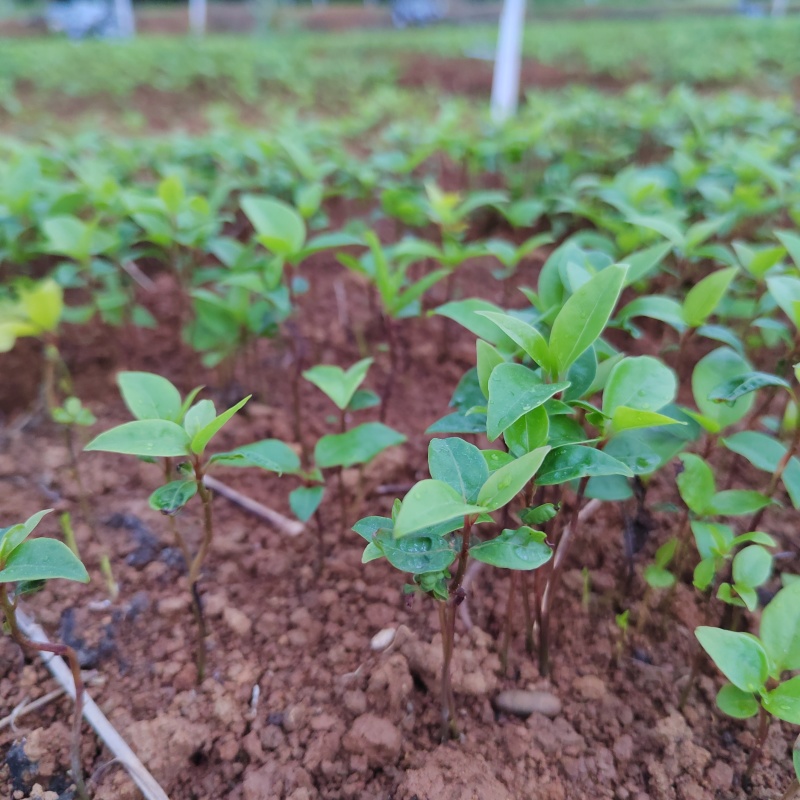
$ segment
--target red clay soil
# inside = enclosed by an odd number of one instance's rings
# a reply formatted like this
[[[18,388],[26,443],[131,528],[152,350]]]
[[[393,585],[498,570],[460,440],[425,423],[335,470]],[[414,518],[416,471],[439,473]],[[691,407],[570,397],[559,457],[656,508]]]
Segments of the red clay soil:
[[[46,506],[73,512],[80,547],[94,579],[87,588],[56,580],[26,604],[49,631],[79,647],[88,673],[88,690],[174,800],[443,800],[579,800],[599,798],[619,800],[776,800],[789,783],[792,729],[775,723],[750,781],[742,779],[754,738],[754,723],[728,720],[713,708],[721,678],[705,660],[696,692],[682,714],[676,704],[696,648],[692,632],[708,613],[687,582],[670,594],[651,597],[639,632],[644,587],[639,577],[627,588],[620,507],[608,506],[583,529],[558,597],[552,678],[543,678],[524,649],[518,610],[508,677],[499,674],[498,642],[508,597],[509,575],[486,567],[470,588],[471,631],[459,624],[454,676],[463,741],[441,745],[437,679],[441,657],[434,604],[421,596],[409,602],[401,591],[404,579],[383,561],[361,566],[362,540],[348,529],[363,514],[387,514],[395,494],[385,486],[407,484],[426,476],[427,426],[443,414],[458,377],[474,363],[474,338],[454,324],[424,317],[402,323],[402,365],[388,422],[410,438],[363,470],[346,470],[348,518],[343,525],[333,493],[323,508],[323,572],[313,570],[320,542],[315,526],[290,539],[218,497],[213,504],[218,533],[201,584],[210,629],[208,677],[195,686],[194,635],[181,559],[172,545],[165,519],[148,508],[147,497],[160,481],[158,468],[119,455],[93,453],[80,456],[101,541],[94,542],[77,509],[76,489],[60,433],[38,419],[21,426],[35,396],[35,379],[17,378],[35,365],[35,348],[27,347],[0,358],[0,368],[16,389],[1,396],[7,424],[0,454],[0,507],[6,525]],[[223,387],[179,341],[173,281],[162,274],[156,293],[141,297],[162,324],[156,331],[113,330],[97,325],[66,331],[64,352],[80,395],[100,419],[92,434],[128,419],[113,381],[118,369],[158,370],[186,390],[201,382],[219,405],[254,389],[266,389],[220,434],[220,448],[269,437],[292,439],[288,379],[292,365],[288,350],[273,340],[259,343],[258,370],[239,376],[240,388]],[[303,299],[304,366],[322,362],[347,365],[364,355],[359,340],[377,357],[367,385],[380,391],[387,377],[388,361],[364,286],[325,256],[308,269],[312,289]],[[64,799],[70,704],[61,698],[0,730],[0,797]],[[45,669],[4,637],[0,642],[0,719],[26,698],[37,699],[55,686]],[[233,469],[217,477],[285,514],[293,480]],[[526,720],[495,711],[492,703],[501,689],[537,689],[550,693],[545,706]],[[502,288],[487,276],[487,264],[474,264],[458,274],[457,295],[500,300]],[[308,384],[301,397],[310,440],[331,429],[332,405]],[[96,800],[134,800],[137,796],[123,770],[113,766],[98,774]],[[108,602],[96,565],[102,551],[109,552],[121,591],[118,600]],[[638,560],[645,564],[669,534],[675,517],[655,513],[655,528]],[[110,756],[86,727],[82,754],[87,775],[95,772]],[[674,498],[674,476],[667,470],[651,489],[653,500]],[[628,642],[621,645],[614,616],[629,607],[634,625]],[[185,535],[195,542],[200,520],[195,508],[178,518]],[[372,651],[371,638],[386,627],[398,631],[392,647]],[[535,285],[536,260],[522,269],[522,284]],[[781,549],[797,548],[797,533],[787,526]],[[41,532],[58,536],[56,520],[49,516]],[[442,330],[447,332],[446,358],[439,359]]]
[[[406,59],[398,82],[404,87],[425,88],[448,93],[488,96],[492,83],[493,65],[492,61],[469,58],[447,58],[432,56],[417,55]],[[530,89],[552,90],[574,85],[590,86],[600,90],[616,92],[624,90],[631,83],[605,75],[566,70],[528,59],[523,62],[520,80],[521,90]]]

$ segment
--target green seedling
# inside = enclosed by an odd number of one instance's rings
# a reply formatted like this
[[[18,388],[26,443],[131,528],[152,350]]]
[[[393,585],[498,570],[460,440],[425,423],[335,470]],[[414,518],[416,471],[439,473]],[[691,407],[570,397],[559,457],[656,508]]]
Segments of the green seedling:
[[[323,234],[307,241],[306,225],[302,216],[295,208],[275,198],[252,195],[244,195],[241,199],[241,207],[254,229],[254,241],[272,256],[269,268],[285,286],[288,302],[285,319],[294,365],[291,384],[294,415],[294,431],[296,443],[301,447],[304,463],[308,459],[307,444],[302,434],[302,417],[300,399],[300,378],[302,371],[302,345],[299,332],[289,324],[296,307],[296,295],[301,284],[296,273],[302,262],[313,254],[332,247],[359,244],[359,240],[342,233]]]
[[[382,392],[381,421],[385,421],[393,394],[397,374],[400,369],[399,349],[400,345],[397,326],[399,320],[420,315],[422,299],[426,292],[448,275],[448,270],[442,267],[433,270],[416,280],[409,279],[409,268],[417,256],[413,254],[398,253],[400,246],[384,247],[374,232],[368,230],[364,235],[364,241],[369,249],[359,258],[341,253],[337,256],[340,262],[353,272],[364,277],[374,286],[381,305],[380,311],[387,337],[390,363],[386,384]]]
[[[186,561],[188,572],[188,584],[198,631],[197,665],[198,681],[202,681],[205,671],[206,654],[205,641],[207,635],[199,590],[199,582],[203,566],[213,542],[214,534],[211,494],[204,482],[205,477],[215,466],[256,467],[279,474],[301,472],[296,454],[285,444],[277,440],[266,440],[208,456],[207,449],[224,425],[249,401],[249,395],[219,415],[210,399],[195,401],[200,388],[194,390],[184,399],[169,380],[155,374],[139,372],[121,372],[117,379],[123,399],[135,420],[115,427],[95,437],[84,449],[137,456],[146,460],[163,459],[165,483],[150,496],[150,507],[172,518],[197,495],[202,504],[203,526],[199,545],[193,556],[175,524],[173,533]],[[173,475],[172,462],[178,462]]]
[[[478,539],[475,528],[493,522],[491,514],[503,508],[528,486],[551,449],[545,445],[517,458],[495,459],[495,451],[483,451],[459,438],[433,439],[429,449],[429,466],[431,478],[415,484],[402,501],[395,501],[392,517],[368,517],[359,521],[353,529],[368,542],[361,560],[365,563],[384,557],[397,569],[411,574],[413,582],[406,591],[426,594],[438,603],[442,637],[443,659],[441,682],[443,739],[457,735],[456,710],[450,674],[454,643],[457,607],[466,598],[462,585],[470,557],[497,567],[515,570],[534,570],[553,556],[543,533],[525,525],[515,528],[506,528],[496,537],[486,540]]]
[[[125,197],[126,209],[131,218],[142,230],[142,240],[155,247],[165,262],[174,272],[179,284],[184,302],[188,299],[196,251],[205,250],[210,239],[217,233],[223,218],[206,197],[189,194],[181,177],[177,175],[170,175],[159,182],[154,193],[141,194],[130,192]]]
[[[710,400],[729,407],[749,398],[752,404],[752,396],[758,391],[766,388],[775,391],[785,390],[787,398],[782,431],[790,438],[788,446],[778,439],[760,431],[747,430],[736,432],[722,441],[729,450],[745,457],[757,469],[768,471],[770,476],[762,492],[763,496],[772,499],[781,485],[785,487],[795,508],[800,507],[800,462],[796,456],[800,443],[800,426],[795,412],[797,408],[797,397],[792,385],[778,376],[768,373],[750,371],[730,378],[714,388],[709,396]],[[755,512],[749,527],[753,529],[758,526],[767,507],[765,505]],[[794,366],[794,381],[800,380],[799,364]],[[755,414],[760,415],[760,408]]]
[[[694,569],[693,585],[702,592],[717,585],[717,598],[736,607],[745,608],[753,613],[758,607],[758,589],[766,584],[773,573],[773,557],[767,548],[773,548],[778,545],[773,537],[763,532],[755,531],[736,536],[731,527],[721,523],[693,520],[691,526],[701,560]],[[729,565],[731,573],[731,580],[720,580],[720,576]]]
[[[772,717],[800,726],[800,676],[784,678],[785,673],[800,669],[800,584],[795,583],[781,590],[766,607],[762,616],[758,637],[751,634],[706,627],[699,627],[695,633],[700,644],[729,682],[721,688],[716,699],[717,705],[726,715],[739,719],[747,719],[758,715],[759,723],[756,744],[748,760],[747,771],[749,775],[763,748]]]
[[[338,409],[338,433],[324,435],[317,442],[314,449],[314,467],[307,475],[304,486],[294,490],[290,495],[290,504],[297,517],[304,521],[315,515],[317,519],[320,544],[318,555],[318,568],[322,563],[324,553],[322,541],[324,526],[318,512],[325,491],[323,473],[324,469],[336,469],[338,473],[341,522],[346,527],[349,514],[344,479],[344,469],[358,465],[360,474],[366,464],[386,449],[404,442],[406,437],[382,423],[377,422],[365,423],[348,430],[348,420],[351,413],[377,406],[381,400],[374,392],[360,388],[372,363],[373,358],[365,358],[345,370],[337,366],[318,365],[304,372],[303,377],[326,394]]]
[[[74,680],[75,700],[71,742],[71,767],[78,794],[84,800],[89,800],[81,766],[80,743],[84,687],[77,655],[71,647],[63,644],[30,640],[21,632],[16,615],[19,596],[39,589],[46,580],[59,578],[86,583],[90,578],[78,557],[62,542],[48,538],[29,538],[43,517],[52,510],[44,510],[33,515],[25,522],[0,529],[0,607],[4,621],[3,628],[23,649],[51,653],[67,659]]]
[[[519,456],[545,444],[552,448],[534,482],[540,501],[535,505],[533,495],[525,500],[532,513],[546,493],[560,508],[570,493],[575,495],[570,516],[562,515],[546,529],[557,544],[556,555],[536,597],[536,619],[539,623],[539,669],[546,674],[549,662],[549,631],[553,596],[567,552],[580,524],[580,510],[584,497],[619,500],[633,496],[627,481],[635,475],[647,476],[672,457],[685,443],[680,437],[658,434],[658,429],[684,426],[671,407],[677,391],[677,376],[659,360],[648,356],[626,357],[609,349],[601,339],[624,285],[627,267],[609,265],[584,278],[575,291],[565,294],[540,281],[538,304],[551,295],[560,306],[537,318],[535,308],[528,317],[505,313],[478,299],[452,303],[438,310],[482,337],[477,342],[477,370],[458,388],[453,402],[461,412],[438,422],[429,431],[485,432],[490,442],[502,437],[510,455]],[[593,405],[589,399],[602,390],[602,405]],[[532,640],[532,618],[527,639]]]
[[[20,284],[16,289],[16,298],[0,300],[0,353],[12,350],[18,338],[33,337],[42,341],[44,364],[42,383],[42,400],[45,408],[50,415],[57,406],[58,370],[64,366],[58,348],[58,332],[64,310],[63,290],[53,279],[47,279],[33,284]]]
[[[385,427],[376,430],[374,423],[356,427],[348,433],[348,413],[376,406],[381,400],[374,392],[359,389],[374,359],[366,357],[345,371],[338,366],[318,365],[303,373],[303,377],[322,391],[336,406],[339,412],[338,434],[322,437],[317,445],[321,453],[341,449],[344,453],[357,451],[366,446],[371,447],[373,438],[396,438],[398,443],[406,438]],[[339,495],[342,524],[346,525],[348,515],[346,494],[343,475],[344,466],[339,464]],[[312,514],[321,501],[323,489],[315,487],[313,495],[310,489],[305,493],[314,505]],[[289,501],[294,497],[302,490],[295,490]]]

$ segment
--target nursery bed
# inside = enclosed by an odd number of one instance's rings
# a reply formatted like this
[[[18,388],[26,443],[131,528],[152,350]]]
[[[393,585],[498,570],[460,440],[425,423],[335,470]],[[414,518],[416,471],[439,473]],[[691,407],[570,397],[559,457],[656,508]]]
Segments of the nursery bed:
[[[742,778],[754,740],[754,723],[729,720],[713,707],[720,678],[708,660],[683,714],[676,707],[696,646],[692,630],[707,621],[692,585],[680,582],[674,594],[649,598],[647,619],[637,631],[645,585],[638,575],[628,586],[620,506],[606,506],[585,526],[557,597],[552,677],[543,679],[526,651],[518,613],[508,676],[501,677],[498,650],[509,588],[508,572],[481,570],[467,598],[474,626],[469,632],[459,623],[454,675],[463,741],[440,745],[438,618],[429,599],[402,595],[402,578],[383,561],[361,566],[362,540],[348,529],[362,515],[388,513],[393,499],[425,475],[426,427],[442,415],[458,379],[474,362],[474,338],[453,323],[425,317],[404,322],[402,369],[386,422],[409,436],[408,443],[385,453],[360,474],[347,471],[349,517],[343,526],[334,501],[324,506],[324,569],[313,570],[319,540],[313,522],[296,539],[285,536],[218,497],[214,503],[218,533],[200,585],[210,626],[208,676],[195,685],[194,634],[181,558],[168,539],[165,522],[146,502],[158,479],[157,467],[110,454],[90,453],[80,456],[104,548],[108,548],[121,595],[111,603],[97,578],[87,588],[54,581],[26,604],[45,628],[76,646],[84,658],[89,692],[174,800],[358,799],[465,800],[614,798],[618,800],[778,800],[788,785],[787,761],[794,735],[788,726],[775,723],[750,780]],[[161,323],[155,331],[82,326],[63,348],[79,394],[98,417],[97,431],[127,420],[113,377],[119,369],[158,370],[185,391],[202,382],[219,405],[252,391],[251,376],[238,375],[242,387],[222,388],[177,341],[176,289],[168,275],[159,275],[156,292],[141,298]],[[5,519],[22,519],[39,506],[72,510],[83,558],[95,576],[100,550],[80,518],[63,440],[55,427],[35,417],[19,427],[34,398],[37,377],[23,375],[35,359],[33,346],[0,357],[5,382],[0,401],[9,424],[0,451],[0,505]],[[313,289],[300,303],[313,313],[301,316],[306,363],[350,364],[360,357],[357,329],[377,355],[368,386],[380,389],[389,368],[381,330],[372,328],[366,289],[327,257],[308,269]],[[63,697],[0,730],[0,796],[66,800],[70,704]],[[220,435],[222,448],[265,437],[292,439],[287,385],[290,355],[273,341],[260,341],[258,387],[267,387]],[[55,687],[42,664],[0,639],[0,716]],[[286,514],[291,479],[231,470],[217,476],[255,499]],[[492,703],[502,689],[539,689],[553,696],[526,720],[496,711]],[[501,285],[485,279],[486,265],[475,263],[458,271],[457,294],[501,301]],[[97,800],[132,800],[138,796],[126,774],[112,765],[98,776]],[[324,432],[332,406],[309,384],[302,397],[314,436]],[[102,767],[109,756],[87,727],[82,750],[87,776]],[[653,530],[637,561],[646,561],[670,534],[671,516],[655,513]],[[674,495],[672,470],[663,470],[650,494],[651,502]],[[630,607],[633,629],[621,648],[614,615]],[[398,631],[388,650],[372,651],[371,638],[388,627]],[[179,520],[190,539],[200,523],[190,512]],[[521,269],[521,283],[534,285],[536,264]],[[440,344],[445,324],[449,343],[443,359]],[[656,350],[656,343],[643,339],[636,348]],[[57,534],[52,516],[42,532]]]

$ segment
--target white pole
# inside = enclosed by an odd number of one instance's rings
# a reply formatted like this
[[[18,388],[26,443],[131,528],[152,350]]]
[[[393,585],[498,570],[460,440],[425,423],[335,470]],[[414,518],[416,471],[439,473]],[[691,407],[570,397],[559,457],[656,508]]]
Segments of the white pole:
[[[206,31],[207,17],[207,0],[189,0],[189,26],[191,33],[200,36],[204,35]]]
[[[514,115],[518,105],[523,31],[524,27],[526,0],[504,0],[499,24],[498,41],[493,80],[491,103],[492,116],[495,121],[500,122]]]
[[[134,36],[136,32],[135,18],[132,4],[132,0],[114,0],[115,15],[120,36],[128,38]]]

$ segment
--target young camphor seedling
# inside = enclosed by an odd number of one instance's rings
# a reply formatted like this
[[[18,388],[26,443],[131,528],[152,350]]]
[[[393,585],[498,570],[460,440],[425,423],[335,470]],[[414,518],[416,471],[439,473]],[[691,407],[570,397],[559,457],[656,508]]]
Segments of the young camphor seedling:
[[[338,434],[322,437],[317,444],[326,466],[333,466],[330,458],[325,458],[326,451],[336,449],[353,452],[362,446],[379,443],[385,439],[389,447],[400,435],[383,425],[366,423],[351,430],[348,435],[347,425],[348,413],[376,406],[380,403],[380,398],[373,392],[359,389],[374,359],[366,358],[353,365],[346,371],[335,365],[318,365],[304,372],[303,377],[326,394],[339,410]],[[339,466],[339,490],[342,521],[345,525],[347,516],[345,491],[342,473],[343,467]],[[322,498],[321,488],[316,505],[314,511]]]
[[[86,583],[90,579],[84,566],[66,545],[54,539],[46,538],[28,538],[43,517],[52,510],[48,509],[34,514],[25,522],[0,529],[0,602],[4,623],[3,627],[20,646],[28,650],[48,652],[64,657],[70,665],[75,687],[75,706],[72,730],[71,753],[71,766],[78,793],[82,800],[89,800],[83,778],[80,754],[80,737],[83,697],[83,684],[77,655],[71,647],[58,643],[31,641],[21,632],[16,617],[18,598],[24,594],[38,590],[45,580],[60,578]],[[13,593],[10,588],[13,583],[15,587]]]
[[[367,231],[364,235],[364,243],[370,249],[359,258],[341,253],[337,255],[338,260],[352,271],[365,277],[374,285],[382,307],[381,314],[388,342],[390,364],[381,407],[381,421],[385,420],[388,408],[392,397],[397,373],[400,367],[399,356],[399,343],[396,329],[398,320],[418,316],[421,309],[421,298],[429,289],[448,275],[448,270],[442,267],[432,271],[415,281],[410,280],[408,276],[409,268],[418,253],[399,253],[400,246],[383,246],[374,231]],[[427,243],[420,243],[427,247]]]
[[[766,738],[771,716],[800,726],[800,674],[784,680],[784,673],[800,669],[800,583],[795,582],[782,589],[764,609],[758,636],[710,627],[699,627],[695,633],[702,647],[729,681],[718,693],[716,703],[725,714],[738,719],[746,719],[758,715],[759,721],[756,745],[749,758],[747,769],[748,776],[762,750]],[[795,757],[795,770],[799,766]]]
[[[515,570],[534,570],[549,560],[552,552],[545,542],[545,534],[526,525],[505,529],[494,538],[482,542],[474,533],[478,524],[493,523],[491,513],[503,508],[525,489],[542,465],[550,449],[545,445],[517,458],[498,451],[483,451],[460,438],[433,439],[429,448],[429,469],[432,477],[414,485],[402,502],[396,500],[391,518],[372,516],[361,520],[352,528],[368,542],[362,558],[363,563],[384,557],[396,568],[412,575],[413,584],[407,590],[423,592],[438,602],[443,652],[441,683],[443,739],[458,735],[455,704],[450,675],[454,644],[457,607],[466,598],[462,585],[470,557],[494,566]]]
[[[200,497],[203,514],[203,530],[198,548],[192,557],[187,543],[173,524],[173,532],[186,560],[188,571],[188,583],[198,630],[197,668],[199,682],[204,678],[206,654],[205,647],[206,631],[198,585],[203,565],[212,544],[214,534],[211,495],[204,482],[205,476],[213,466],[256,467],[279,473],[298,470],[297,457],[287,445],[276,440],[265,440],[207,457],[206,451],[213,438],[231,418],[249,400],[248,396],[218,416],[212,401],[206,399],[194,402],[199,389],[194,389],[184,401],[171,382],[158,375],[140,372],[123,372],[118,375],[118,384],[126,405],[136,419],[100,434],[84,448],[90,451],[101,451],[132,455],[147,459],[164,458],[165,483],[150,496],[150,507],[172,517],[196,495]],[[173,479],[172,459],[179,461]]]
[[[373,392],[360,388],[374,359],[368,358],[358,362],[345,371],[338,366],[318,365],[302,374],[305,378],[324,392],[339,409],[339,433],[323,435],[317,442],[314,449],[314,467],[305,486],[293,491],[290,496],[290,505],[300,519],[307,519],[316,512],[324,492],[324,485],[313,485],[314,481],[322,482],[322,470],[334,468],[338,469],[341,522],[343,526],[347,525],[348,511],[344,475],[344,469],[355,466],[360,468],[386,449],[403,443],[407,437],[380,422],[367,422],[348,430],[347,421],[350,412],[374,407],[380,403],[380,398]],[[323,528],[321,519],[317,516],[320,543],[317,567],[321,567],[324,554],[322,543]]]
[[[307,447],[302,432],[302,416],[300,404],[300,378],[302,370],[302,353],[300,332],[290,326],[296,307],[296,298],[298,283],[296,272],[301,263],[310,256],[329,247],[358,244],[358,240],[342,232],[323,234],[308,240],[306,226],[303,218],[295,208],[275,198],[247,194],[241,198],[241,207],[254,229],[254,241],[272,255],[267,270],[285,285],[288,302],[288,307],[284,319],[294,363],[291,382],[294,417],[294,432],[296,443],[302,448],[303,462],[307,461]]]
[[[56,390],[58,368],[64,365],[57,347],[58,331],[64,308],[62,287],[50,278],[34,284],[21,284],[16,288],[16,300],[5,300],[0,303],[0,353],[11,351],[19,337],[34,337],[42,341],[44,364],[42,383],[42,399],[45,408],[49,414],[57,407]]]

